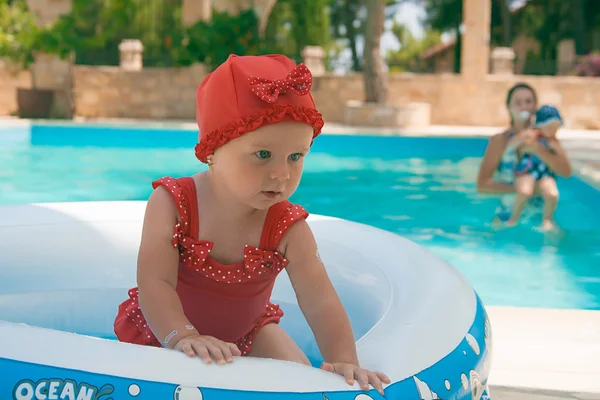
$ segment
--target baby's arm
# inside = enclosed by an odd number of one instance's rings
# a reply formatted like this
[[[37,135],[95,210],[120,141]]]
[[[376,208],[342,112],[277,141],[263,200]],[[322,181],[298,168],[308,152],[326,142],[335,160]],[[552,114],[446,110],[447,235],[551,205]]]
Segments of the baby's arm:
[[[326,361],[358,364],[354,337],[349,319],[335,290],[331,283],[324,267],[317,255],[317,246],[311,230],[306,221],[298,221],[288,231],[285,238],[287,245],[285,251],[289,264],[286,269],[296,294],[301,309],[315,335],[323,356]]]
[[[186,330],[185,326],[190,324],[184,313],[181,302],[175,290],[177,284],[178,264],[178,250],[172,246],[173,228],[177,221],[177,210],[173,198],[164,187],[159,186],[151,195],[148,201],[143,226],[141,243],[138,255],[137,272],[137,280],[139,291],[139,303],[145,318],[154,334],[161,342],[175,329],[179,333],[169,341],[167,347],[172,348],[175,343],[186,335],[197,334],[195,330]]]
[[[551,152],[555,154],[558,152],[558,149],[560,145],[558,142],[558,139],[555,137],[551,137],[553,138],[546,138],[546,145]]]
[[[191,357],[196,354],[206,363],[211,363],[213,358],[219,364],[232,361],[234,357],[242,354],[235,344],[227,343],[213,337],[202,335],[192,326],[185,314],[179,297],[176,291],[178,272],[179,251],[172,246],[173,229],[177,221],[177,210],[173,198],[164,187],[159,186],[151,195],[148,201],[142,232],[142,238],[138,256],[138,271],[137,276],[140,307],[151,330],[160,341],[169,339],[165,347],[183,352]]]
[[[553,129],[548,130],[538,130],[538,137],[541,141],[551,152],[556,153],[559,146],[557,135],[557,130]]]
[[[380,372],[372,372],[363,370],[359,366],[354,337],[349,319],[337,294],[329,279],[323,263],[318,255],[316,242],[312,232],[306,221],[302,220],[294,224],[288,231],[284,238],[284,253],[290,262],[286,269],[295,292],[301,309],[315,336],[317,342],[325,361],[323,368],[345,376],[348,383],[353,384],[355,378],[366,391],[369,383],[382,392],[381,382],[389,383],[389,378]]]

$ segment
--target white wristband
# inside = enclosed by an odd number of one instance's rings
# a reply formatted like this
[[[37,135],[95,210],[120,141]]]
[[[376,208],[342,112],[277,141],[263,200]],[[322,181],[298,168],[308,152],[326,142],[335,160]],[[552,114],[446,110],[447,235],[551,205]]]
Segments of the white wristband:
[[[173,337],[175,337],[179,332],[178,330],[174,330],[166,336],[162,343],[164,348],[165,347],[168,346],[167,345]],[[195,330],[194,326],[187,324],[189,325],[185,325],[185,329],[188,330]]]

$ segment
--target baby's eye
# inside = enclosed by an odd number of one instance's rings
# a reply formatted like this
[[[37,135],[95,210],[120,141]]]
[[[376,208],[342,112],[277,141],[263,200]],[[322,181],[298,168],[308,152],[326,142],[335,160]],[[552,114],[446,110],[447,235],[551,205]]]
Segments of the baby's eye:
[[[289,158],[292,161],[297,161],[302,157],[302,153],[294,153],[290,155]]]
[[[255,153],[258,158],[261,159],[266,159],[270,158],[271,154],[271,152],[266,150],[260,150]]]

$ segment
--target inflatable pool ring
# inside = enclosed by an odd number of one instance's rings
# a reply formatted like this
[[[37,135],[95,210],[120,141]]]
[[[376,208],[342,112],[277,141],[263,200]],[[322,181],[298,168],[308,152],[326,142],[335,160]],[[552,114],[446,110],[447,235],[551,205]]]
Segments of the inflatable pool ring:
[[[361,366],[387,373],[393,383],[385,386],[385,398],[373,389],[365,391],[345,383],[342,377],[316,368],[289,362],[242,357],[227,365],[206,365],[179,352],[118,342],[114,340],[113,323],[117,307],[135,282],[137,255],[145,206],[145,201],[30,204],[0,207],[0,362],[0,398],[23,400],[54,399],[91,400],[152,399],[194,400],[257,399],[276,400],[465,399],[474,400],[489,399],[487,381],[490,365],[491,332],[484,306],[471,286],[458,271],[422,247],[393,233],[342,219],[313,215],[307,220],[314,232],[329,275],[348,312],[357,341],[357,349]],[[298,307],[287,274],[280,274],[271,299],[280,305],[286,314],[280,323],[317,365],[320,355],[312,334]]]

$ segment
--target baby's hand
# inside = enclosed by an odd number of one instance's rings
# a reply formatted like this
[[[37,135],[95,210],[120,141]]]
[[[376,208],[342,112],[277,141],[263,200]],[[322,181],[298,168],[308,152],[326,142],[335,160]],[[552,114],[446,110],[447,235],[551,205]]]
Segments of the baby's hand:
[[[514,136],[508,141],[507,145],[507,149],[518,150],[522,147],[522,145],[532,141],[534,137],[534,134],[532,130],[526,130]]]
[[[370,383],[382,396],[384,393],[382,383],[390,384],[391,380],[385,374],[377,371],[373,372],[363,369],[356,365],[348,363],[331,363],[325,362],[321,365],[321,369],[341,375],[345,377],[346,381],[349,385],[353,385],[356,378],[362,390],[368,390]]]
[[[195,334],[193,335],[186,336],[179,340],[174,347],[174,350],[182,351],[182,352],[191,357],[197,354],[205,363],[210,364],[213,358],[217,364],[231,363],[233,360],[233,356],[240,356],[241,352],[235,344],[222,341],[214,337]]]

